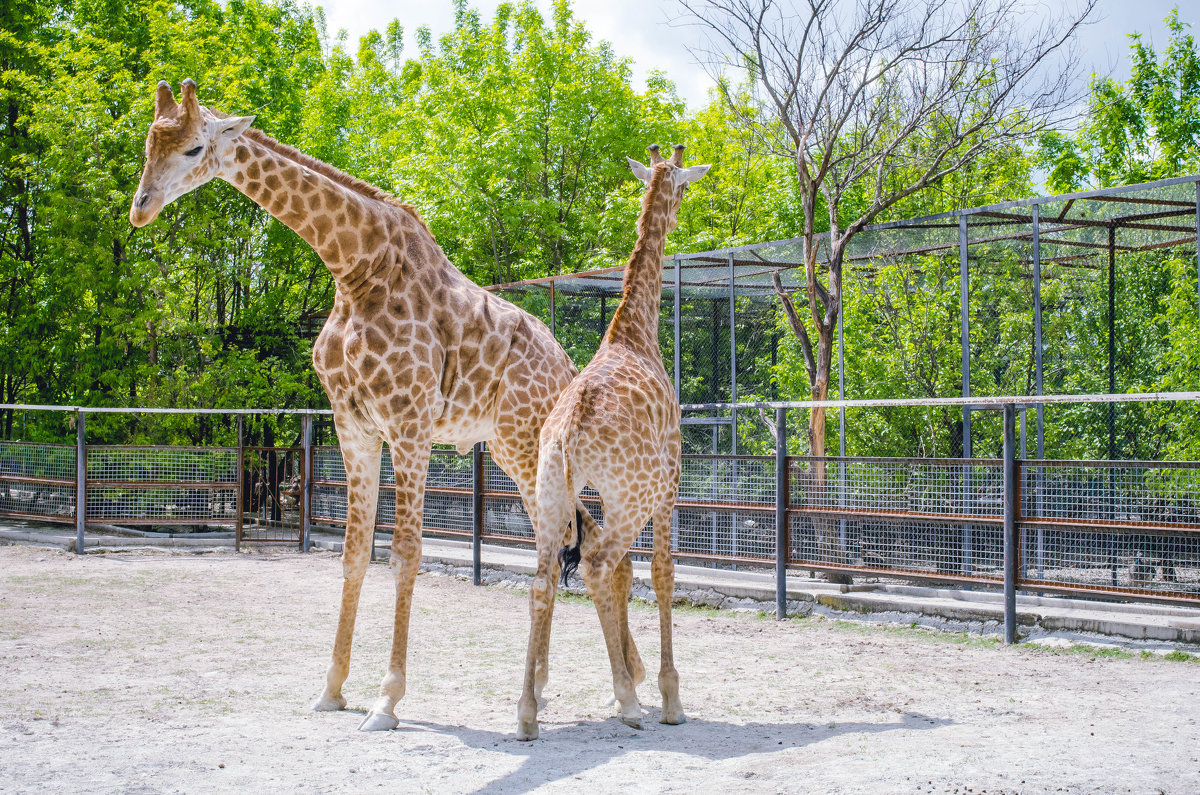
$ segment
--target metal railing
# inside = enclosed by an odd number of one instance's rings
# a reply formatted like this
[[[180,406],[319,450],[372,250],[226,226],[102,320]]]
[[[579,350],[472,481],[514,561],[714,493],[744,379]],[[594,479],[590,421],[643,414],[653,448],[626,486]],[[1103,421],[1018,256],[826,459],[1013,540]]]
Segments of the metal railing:
[[[1200,394],[970,399],[976,410],[999,410],[1003,417],[1003,456],[995,459],[815,457],[787,455],[787,412],[812,403],[742,404],[735,409],[766,409],[775,412],[775,455],[685,454],[671,536],[674,553],[683,559],[775,567],[778,614],[785,614],[787,568],[1001,587],[1006,595],[1009,638],[1014,634],[1016,589],[1200,604],[1200,461],[1102,461],[1021,459],[1017,455],[1015,415],[1026,403],[1196,400]],[[291,541],[307,549],[310,523],[338,526],[346,522],[346,477],[337,446],[312,444],[311,412],[303,412],[299,447],[245,446],[223,447],[86,445],[86,409],[76,409],[77,446],[0,441],[0,515],[76,523],[81,550],[86,523],[235,527],[238,541]],[[534,534],[515,485],[479,444],[469,456],[441,448],[432,451],[425,492],[424,533],[473,539],[477,578],[481,542],[533,544]],[[387,453],[382,456],[377,527],[387,532],[395,517],[395,479]],[[651,552],[649,526],[634,540],[633,553]],[[588,508],[602,521],[598,495],[589,489],[582,495]],[[891,404],[926,406],[930,401],[886,401]],[[826,405],[862,405],[847,401],[829,401]]]

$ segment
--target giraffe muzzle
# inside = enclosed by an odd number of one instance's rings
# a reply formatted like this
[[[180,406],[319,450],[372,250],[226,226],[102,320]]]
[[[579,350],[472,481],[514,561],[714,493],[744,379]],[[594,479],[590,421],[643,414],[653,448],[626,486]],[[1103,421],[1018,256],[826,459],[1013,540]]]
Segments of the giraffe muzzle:
[[[137,193],[130,209],[129,218],[131,224],[135,227],[142,227],[152,222],[157,216],[163,205],[161,198],[156,201],[153,191],[143,190]]]

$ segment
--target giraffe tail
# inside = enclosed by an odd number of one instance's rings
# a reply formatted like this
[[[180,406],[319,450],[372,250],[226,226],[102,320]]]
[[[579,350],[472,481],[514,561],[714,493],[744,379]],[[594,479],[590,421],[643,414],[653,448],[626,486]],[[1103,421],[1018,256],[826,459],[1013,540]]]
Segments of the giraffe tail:
[[[577,439],[583,406],[576,402],[567,422],[553,441],[544,445],[539,463],[538,494],[541,511],[551,533],[561,533],[564,523],[567,531],[557,537],[565,541],[558,554],[563,586],[567,585],[570,577],[577,571],[582,555],[581,551],[585,522],[590,516],[585,516],[583,505],[578,499],[571,467],[572,452]]]
[[[567,543],[560,550],[558,556],[562,571],[562,583],[564,587],[568,584],[569,579],[576,571],[581,560],[581,546],[583,538],[583,519],[581,505],[575,497],[571,472],[569,449],[563,449],[567,446],[560,443],[555,446],[556,458],[561,458],[562,490],[557,496],[561,507],[574,502],[574,513],[573,517],[568,514],[566,539]]]
[[[562,569],[562,583],[564,587],[568,585],[569,579],[576,571],[581,560],[581,549],[583,522],[582,512],[576,507],[574,521],[574,528],[575,544],[564,546],[560,551],[558,556]]]

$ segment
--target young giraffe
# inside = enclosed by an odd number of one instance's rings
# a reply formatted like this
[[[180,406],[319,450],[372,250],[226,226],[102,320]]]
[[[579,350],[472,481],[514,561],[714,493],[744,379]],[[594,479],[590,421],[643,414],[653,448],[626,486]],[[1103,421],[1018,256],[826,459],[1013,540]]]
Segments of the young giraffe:
[[[449,442],[465,453],[478,441],[488,441],[495,462],[515,481],[531,519],[536,517],[534,494],[539,431],[555,400],[577,371],[544,323],[471,282],[450,263],[415,210],[379,190],[276,141],[249,126],[254,117],[227,117],[198,105],[195,82],[184,80],[179,105],[165,80],[157,86],[155,117],[146,141],[146,163],[129,215],[136,228],[152,222],[165,204],[217,177],[227,181],[288,226],[316,250],[337,282],[333,309],[313,348],[314,367],[330,398],[347,476],[347,525],[343,558],[344,580],[340,614],[324,691],[314,710],[345,709],[342,687],[347,677],[357,606],[373,543],[383,441],[389,445],[396,481],[396,522],[391,549],[391,566],[396,586],[392,651],[379,696],[360,728],[385,731],[399,724],[393,711],[405,688],[407,634],[414,581],[419,566],[424,488],[431,442]],[[625,560],[618,578],[627,592],[632,582],[632,565]],[[541,684],[545,684],[545,655],[539,660]],[[585,525],[596,526],[579,503]]]
[[[625,271],[622,298],[596,355],[559,398],[541,431],[537,489],[537,570],[530,592],[531,625],[524,685],[518,708],[518,738],[529,740],[538,737],[539,668],[547,653],[553,605],[561,561],[567,576],[577,563],[597,608],[608,652],[622,722],[641,729],[641,711],[635,689],[641,678],[640,661],[627,627],[627,592],[615,576],[621,561],[628,559],[628,548],[649,519],[653,519],[652,577],[659,610],[661,642],[660,689],[663,699],[661,722],[675,725],[685,720],[678,693],[678,676],[673,664],[671,612],[675,573],[670,548],[670,523],[679,485],[681,459],[679,403],[662,361],[658,333],[665,237],[677,224],[677,214],[685,188],[708,172],[709,165],[682,168],[682,145],[676,145],[671,160],[663,160],[654,144],[650,169],[630,158],[630,169],[648,186],[638,224],[638,240]],[[599,492],[604,508],[604,528],[576,527],[571,519],[579,490],[589,482]]]

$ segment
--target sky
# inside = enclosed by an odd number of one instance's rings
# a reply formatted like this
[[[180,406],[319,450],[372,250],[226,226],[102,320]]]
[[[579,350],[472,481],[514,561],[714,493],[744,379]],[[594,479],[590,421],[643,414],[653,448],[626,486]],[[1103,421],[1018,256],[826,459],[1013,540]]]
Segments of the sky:
[[[611,41],[617,54],[633,58],[635,79],[640,86],[648,70],[663,70],[675,83],[679,93],[693,109],[703,104],[712,81],[687,48],[700,40],[698,30],[678,23],[679,11],[671,0],[573,0],[574,15],[583,20],[595,38]],[[1200,36],[1200,3],[1189,0],[1100,0],[1098,20],[1081,31],[1080,42],[1085,74],[1095,72],[1123,79],[1129,74],[1129,44],[1126,34],[1138,30],[1146,41],[1161,49],[1169,38],[1163,19],[1178,5],[1181,19],[1193,25],[1195,34]],[[423,25],[430,27],[436,37],[452,28],[453,12],[450,0],[316,0],[315,4],[324,7],[330,35],[344,28],[352,43],[372,28],[383,29],[391,19],[397,18],[406,29],[407,55],[412,55],[413,33]],[[491,18],[500,0],[467,0],[471,6],[479,9],[485,21]],[[549,16],[550,0],[536,0],[536,4]]]

